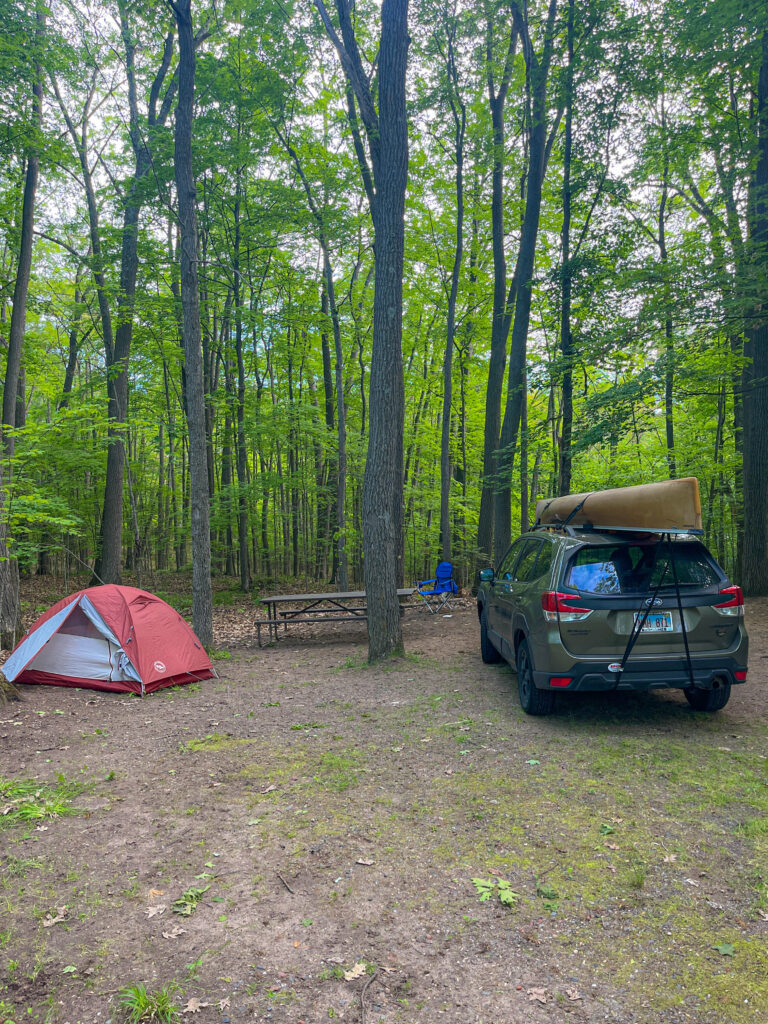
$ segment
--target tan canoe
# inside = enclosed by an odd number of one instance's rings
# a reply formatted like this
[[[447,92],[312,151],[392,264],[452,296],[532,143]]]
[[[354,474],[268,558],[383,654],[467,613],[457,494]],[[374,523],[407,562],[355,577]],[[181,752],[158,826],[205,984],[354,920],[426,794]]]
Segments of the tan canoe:
[[[537,502],[536,521],[544,525],[568,523],[572,525],[590,524],[599,528],[606,528],[682,532],[702,529],[701,505],[697,478],[690,477],[642,485],[569,495]]]

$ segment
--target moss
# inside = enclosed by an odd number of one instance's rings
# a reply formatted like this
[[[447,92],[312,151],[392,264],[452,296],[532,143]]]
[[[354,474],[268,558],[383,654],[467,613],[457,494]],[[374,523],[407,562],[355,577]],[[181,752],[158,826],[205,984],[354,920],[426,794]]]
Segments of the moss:
[[[203,738],[188,740],[180,745],[182,752],[214,752],[233,751],[252,744],[254,740],[247,738],[236,738],[226,734],[215,733],[207,735]]]

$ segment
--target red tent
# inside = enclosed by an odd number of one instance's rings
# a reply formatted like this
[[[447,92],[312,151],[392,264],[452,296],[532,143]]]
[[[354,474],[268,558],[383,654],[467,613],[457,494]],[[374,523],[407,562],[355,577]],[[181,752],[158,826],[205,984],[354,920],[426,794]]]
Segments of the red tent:
[[[105,585],[80,591],[57,602],[35,622],[1,668],[8,681],[78,687],[143,694],[162,688],[211,677],[215,674],[208,656],[188,623],[165,601],[147,592],[127,586]]]

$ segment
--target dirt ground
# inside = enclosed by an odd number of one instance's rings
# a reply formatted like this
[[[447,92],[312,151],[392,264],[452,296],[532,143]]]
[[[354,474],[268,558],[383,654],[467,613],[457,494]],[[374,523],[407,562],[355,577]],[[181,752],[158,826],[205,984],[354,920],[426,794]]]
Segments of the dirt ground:
[[[246,646],[253,611],[222,608],[217,615],[218,679],[138,698],[81,690],[26,686],[20,702],[0,707],[0,776],[79,786],[71,814],[1,829],[0,1008],[6,1021],[121,1023],[120,992],[128,985],[169,986],[184,1021],[223,1024],[248,1021],[504,1024],[598,1024],[741,1024],[768,1020],[768,796],[766,682],[768,603],[752,603],[748,615],[752,644],[750,679],[716,716],[691,711],[679,693],[564,697],[550,718],[530,719],[520,711],[512,669],[481,664],[475,606],[467,599],[449,617],[408,610],[403,621],[407,657],[381,667],[367,667],[363,626],[297,630],[272,647]]]

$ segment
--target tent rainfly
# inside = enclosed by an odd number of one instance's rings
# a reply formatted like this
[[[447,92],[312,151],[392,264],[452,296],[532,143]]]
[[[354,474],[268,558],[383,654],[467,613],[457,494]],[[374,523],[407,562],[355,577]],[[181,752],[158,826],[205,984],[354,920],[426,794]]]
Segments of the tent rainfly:
[[[166,687],[209,678],[215,674],[210,660],[189,624],[165,601],[147,592],[135,588],[110,584],[80,591],[57,602],[35,622],[1,669],[10,682],[45,684],[144,694]]]

